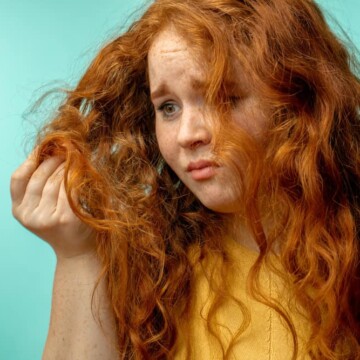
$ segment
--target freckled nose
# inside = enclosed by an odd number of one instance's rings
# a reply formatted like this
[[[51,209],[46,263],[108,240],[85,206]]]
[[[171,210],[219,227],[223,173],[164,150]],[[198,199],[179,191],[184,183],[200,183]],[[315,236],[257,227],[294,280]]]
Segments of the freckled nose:
[[[199,146],[208,144],[211,142],[212,136],[210,128],[210,124],[206,120],[203,113],[199,110],[190,110],[182,113],[183,115],[180,124],[177,138],[179,145],[185,148],[194,148]]]

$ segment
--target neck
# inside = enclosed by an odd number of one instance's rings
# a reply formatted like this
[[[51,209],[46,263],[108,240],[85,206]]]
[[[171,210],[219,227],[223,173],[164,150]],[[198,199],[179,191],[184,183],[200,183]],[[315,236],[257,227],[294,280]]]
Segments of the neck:
[[[236,242],[252,251],[259,253],[259,247],[252,232],[246,224],[246,222],[242,219],[233,219],[229,228],[230,229],[229,234]]]

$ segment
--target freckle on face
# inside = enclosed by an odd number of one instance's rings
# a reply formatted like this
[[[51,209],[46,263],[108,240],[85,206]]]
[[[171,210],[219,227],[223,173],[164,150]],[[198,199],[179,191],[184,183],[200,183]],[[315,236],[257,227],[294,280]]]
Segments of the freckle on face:
[[[160,151],[164,159],[181,180],[205,206],[215,211],[224,212],[235,212],[238,208],[238,194],[231,185],[237,182],[235,173],[228,168],[222,167],[216,169],[215,175],[200,181],[196,180],[187,170],[189,163],[204,159],[212,159],[214,155],[211,142],[212,130],[204,120],[201,114],[212,113],[206,106],[202,91],[200,94],[198,84],[204,83],[205,76],[202,68],[191,52],[187,41],[173,29],[167,29],[158,35],[153,43],[149,52],[148,61],[149,78],[153,104],[156,111],[156,135]],[[234,109],[232,117],[234,122],[252,135],[256,134],[261,131],[263,120],[263,115],[260,104],[254,93],[249,91],[238,107]],[[166,102],[176,105],[176,111],[169,118],[165,118],[159,107]],[[187,141],[183,141],[185,137],[184,133],[187,137]]]

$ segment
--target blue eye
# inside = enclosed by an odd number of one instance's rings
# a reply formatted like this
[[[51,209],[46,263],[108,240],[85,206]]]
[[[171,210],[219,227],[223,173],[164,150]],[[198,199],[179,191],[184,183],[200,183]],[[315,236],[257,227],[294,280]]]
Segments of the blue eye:
[[[178,112],[180,108],[177,104],[169,102],[166,102],[159,107],[158,110],[159,111],[162,113],[163,117],[168,118],[173,116]]]

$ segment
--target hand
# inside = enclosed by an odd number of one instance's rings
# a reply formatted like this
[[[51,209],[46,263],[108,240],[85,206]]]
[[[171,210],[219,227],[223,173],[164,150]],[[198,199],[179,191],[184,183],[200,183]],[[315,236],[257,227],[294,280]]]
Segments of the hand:
[[[46,159],[36,168],[37,163],[34,154],[31,154],[27,160],[13,173],[11,180],[11,187],[12,209],[14,217],[24,226],[32,232],[50,244],[53,248],[58,258],[70,258],[76,256],[83,255],[94,251],[96,246],[96,234],[89,226],[85,224],[75,215],[70,206],[65,189],[64,182],[64,159],[57,157],[51,157]]]

